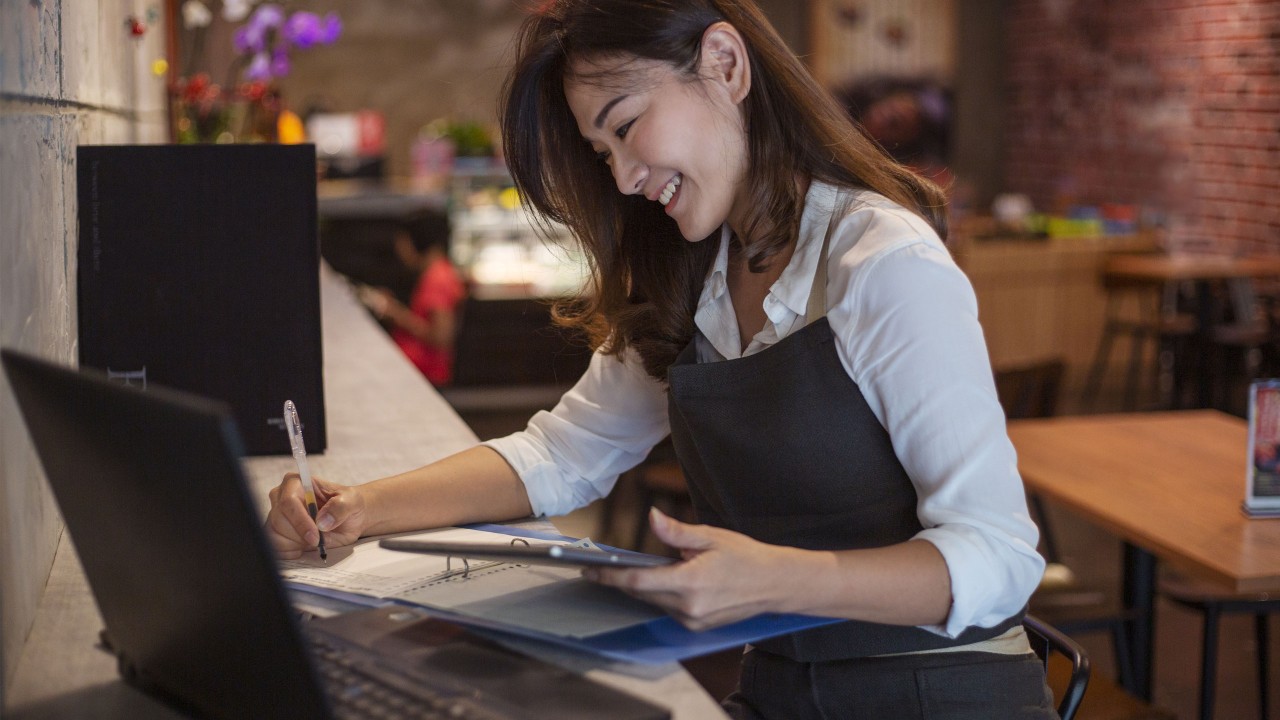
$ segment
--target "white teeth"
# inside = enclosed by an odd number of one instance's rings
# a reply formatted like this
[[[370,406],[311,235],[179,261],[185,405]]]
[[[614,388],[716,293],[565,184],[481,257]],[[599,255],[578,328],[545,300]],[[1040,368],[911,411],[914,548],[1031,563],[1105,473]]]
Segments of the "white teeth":
[[[678,174],[673,177],[663,189],[658,199],[661,204],[665,206],[670,202],[681,182],[681,175]]]

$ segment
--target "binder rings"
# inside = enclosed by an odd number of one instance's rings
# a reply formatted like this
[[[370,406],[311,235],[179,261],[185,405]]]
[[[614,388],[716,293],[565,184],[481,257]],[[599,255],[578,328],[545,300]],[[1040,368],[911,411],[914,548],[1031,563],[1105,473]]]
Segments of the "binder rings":
[[[79,214],[78,289],[80,365],[102,369],[119,382],[143,387],[155,383],[222,400],[231,406],[249,454],[285,454],[290,450],[279,409],[291,397],[308,423],[305,434],[313,452],[326,449],[326,431],[323,399],[314,146],[225,145],[80,146],[77,155]]]

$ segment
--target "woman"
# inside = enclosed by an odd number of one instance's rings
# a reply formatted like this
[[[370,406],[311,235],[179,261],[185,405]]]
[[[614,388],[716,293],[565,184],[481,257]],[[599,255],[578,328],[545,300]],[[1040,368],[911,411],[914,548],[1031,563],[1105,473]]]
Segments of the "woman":
[[[685,561],[663,569],[594,571],[588,576],[658,604],[695,630],[770,611],[843,617],[847,622],[760,643],[744,656],[740,687],[725,705],[738,718],[1053,718],[1043,676],[1018,622],[1044,567],[994,388],[971,287],[943,248],[943,198],[936,188],[886,157],[812,80],[754,6],[740,0],[560,0],[529,19],[522,30],[502,112],[506,156],[521,194],[545,217],[568,225],[593,260],[593,288],[561,317],[588,331],[598,348],[586,374],[553,411],[535,416],[526,430],[411,472],[352,489],[323,483],[320,525],[333,545],[365,535],[464,522],[562,513],[595,500],[670,431],[702,525],[688,525],[652,512],[653,534],[680,551]],[[285,555],[315,546],[316,535],[291,478],[272,493],[271,530]]]

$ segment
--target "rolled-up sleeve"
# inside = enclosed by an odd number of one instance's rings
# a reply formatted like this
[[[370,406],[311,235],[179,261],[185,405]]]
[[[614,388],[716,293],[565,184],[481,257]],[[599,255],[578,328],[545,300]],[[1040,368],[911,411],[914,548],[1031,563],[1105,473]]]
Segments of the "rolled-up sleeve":
[[[832,263],[830,319],[844,363],[888,433],[918,495],[917,515],[924,529],[915,537],[931,542],[944,557],[951,579],[952,606],[944,626],[929,628],[954,638],[968,626],[991,627],[1021,610],[1043,574],[1044,562],[1036,550],[1038,532],[1027,511],[1025,494],[995,388],[972,287],[936,237],[920,239],[933,232],[914,219],[865,209],[846,218],[840,231],[862,234],[859,242]]]
[[[524,482],[535,516],[560,516],[608,495],[620,473],[640,463],[651,449],[669,433],[665,388],[645,372],[637,355],[629,348],[621,358],[595,353],[585,374],[551,411],[538,412],[523,431],[483,443],[503,456]]]

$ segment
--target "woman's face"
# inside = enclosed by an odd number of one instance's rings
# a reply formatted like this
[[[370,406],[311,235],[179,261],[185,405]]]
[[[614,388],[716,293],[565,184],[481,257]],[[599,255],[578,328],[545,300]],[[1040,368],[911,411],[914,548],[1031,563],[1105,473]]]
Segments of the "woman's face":
[[[656,61],[613,58],[572,63],[563,89],[582,136],[609,167],[620,192],[627,195],[638,194],[663,205],[666,213],[675,220],[685,240],[702,241],[727,221],[738,230],[736,221],[744,215],[743,187],[748,163],[747,146],[742,114],[732,89],[713,76],[691,81],[677,74],[670,65]]]

